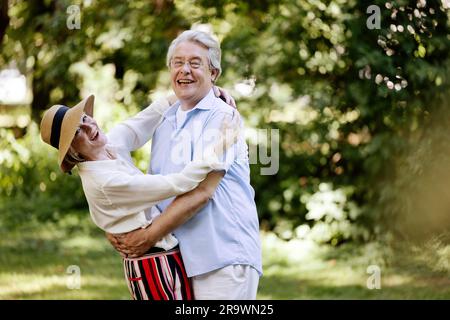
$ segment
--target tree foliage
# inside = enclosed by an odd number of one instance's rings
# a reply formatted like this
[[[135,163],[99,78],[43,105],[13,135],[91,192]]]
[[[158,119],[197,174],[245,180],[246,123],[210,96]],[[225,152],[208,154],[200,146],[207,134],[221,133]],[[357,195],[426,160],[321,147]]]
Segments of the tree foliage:
[[[23,73],[32,78],[33,116],[36,121],[49,105],[63,101],[69,105],[77,101],[89,81],[100,81],[98,70],[111,66],[114,87],[106,98],[129,112],[146,106],[154,90],[168,85],[165,55],[171,40],[181,31],[190,27],[209,28],[221,39],[224,72],[218,84],[231,90],[249,127],[280,129],[279,171],[274,175],[260,175],[262,164],[252,165],[252,179],[262,226],[276,230],[287,237],[311,235],[320,241],[336,243],[352,238],[367,238],[389,228],[404,236],[426,234],[448,228],[450,204],[433,205],[445,194],[444,172],[449,153],[447,145],[448,129],[449,56],[450,48],[449,12],[445,1],[350,1],[338,0],[188,1],[73,1],[15,1],[10,1],[8,16],[10,20],[3,40],[0,64],[6,66],[14,61]],[[67,29],[67,7],[74,4],[81,7],[81,29]],[[377,5],[380,9],[381,29],[368,29],[368,5]],[[431,177],[442,177],[438,184],[433,185]],[[81,196],[73,205],[79,206],[84,202]],[[31,192],[24,189],[20,191],[27,196]],[[37,180],[30,187],[39,185]]]

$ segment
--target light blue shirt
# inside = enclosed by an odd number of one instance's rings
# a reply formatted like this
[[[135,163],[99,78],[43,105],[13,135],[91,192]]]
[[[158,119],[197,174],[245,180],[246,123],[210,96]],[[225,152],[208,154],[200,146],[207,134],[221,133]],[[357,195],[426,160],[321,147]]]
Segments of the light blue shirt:
[[[180,242],[180,248],[188,277],[200,275],[230,265],[238,264],[251,265],[262,276],[261,249],[259,234],[259,225],[256,207],[254,200],[254,190],[250,184],[250,172],[247,146],[242,128],[238,141],[233,147],[229,148],[223,159],[226,160],[227,171],[212,198],[205,207],[183,225],[173,232]],[[187,163],[197,157],[201,156],[206,146],[218,140],[213,137],[221,127],[224,119],[233,117],[235,110],[216,97],[212,90],[187,114],[184,122],[177,128],[176,112],[180,105],[179,101],[166,111],[160,125],[155,131],[152,141],[151,162],[149,171],[153,174],[167,174],[181,171]],[[162,211],[172,202],[173,198],[158,203],[158,208]]]

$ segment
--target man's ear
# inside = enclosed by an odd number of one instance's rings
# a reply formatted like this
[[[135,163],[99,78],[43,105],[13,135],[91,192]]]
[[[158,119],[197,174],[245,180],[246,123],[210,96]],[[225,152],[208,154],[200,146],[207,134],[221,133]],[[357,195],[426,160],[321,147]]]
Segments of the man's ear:
[[[215,83],[216,79],[217,81],[218,74],[218,70],[213,68],[212,70],[211,68],[211,75],[212,83]]]

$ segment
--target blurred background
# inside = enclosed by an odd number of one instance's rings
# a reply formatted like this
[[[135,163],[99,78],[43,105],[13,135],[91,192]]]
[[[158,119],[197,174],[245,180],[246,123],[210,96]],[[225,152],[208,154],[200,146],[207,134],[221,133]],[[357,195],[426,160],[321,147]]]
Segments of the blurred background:
[[[96,94],[96,117],[105,130],[143,109],[152,101],[171,92],[165,57],[170,42],[182,31],[191,28],[214,33],[221,43],[223,74],[217,83],[234,96],[246,123],[248,143],[252,154],[251,175],[260,221],[265,275],[261,279],[258,299],[450,299],[450,293],[450,8],[450,1],[262,0],[255,1],[193,0],[116,1],[108,0],[0,0],[0,299],[129,299],[119,256],[91,221],[77,172],[72,176],[59,173],[55,151],[40,140],[38,127],[43,111],[54,104],[74,105],[90,93]],[[137,166],[144,171],[147,167],[151,146],[147,145],[133,154]],[[278,129],[279,139],[267,139],[273,129]],[[269,174],[262,174],[271,164],[278,168]]]

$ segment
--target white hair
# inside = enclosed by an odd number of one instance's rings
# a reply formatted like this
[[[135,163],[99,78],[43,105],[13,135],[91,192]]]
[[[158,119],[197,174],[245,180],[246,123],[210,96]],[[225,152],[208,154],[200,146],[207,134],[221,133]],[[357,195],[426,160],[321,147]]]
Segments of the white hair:
[[[172,41],[168,50],[166,58],[166,63],[169,68],[170,66],[170,62],[173,55],[175,49],[180,43],[185,42],[194,42],[200,44],[208,49],[208,57],[210,65],[210,68],[217,70],[217,77],[213,80],[217,80],[221,73],[221,51],[219,42],[213,38],[210,34],[201,31],[193,30],[187,30],[182,32],[179,36]]]

